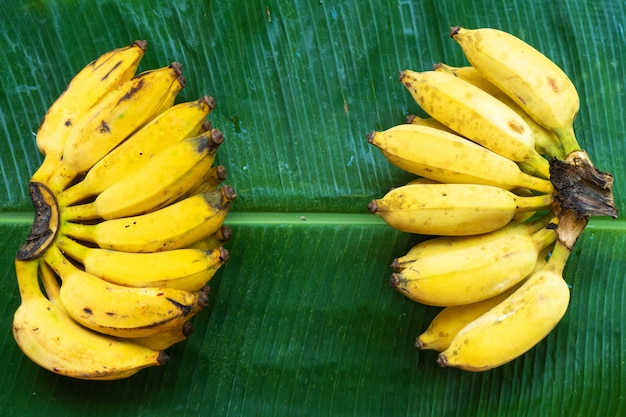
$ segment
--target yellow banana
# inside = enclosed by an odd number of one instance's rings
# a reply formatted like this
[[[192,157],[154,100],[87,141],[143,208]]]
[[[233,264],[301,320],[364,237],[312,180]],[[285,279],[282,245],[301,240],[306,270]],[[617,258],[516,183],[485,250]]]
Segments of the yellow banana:
[[[205,286],[217,271],[228,259],[228,251],[221,246],[210,250],[203,250],[186,248],[150,253],[135,253],[88,247],[80,244],[69,238],[61,235],[57,240],[58,247],[68,256],[81,263],[85,271],[106,281],[114,284],[132,287],[153,287],[174,288],[191,292],[197,291]]]
[[[558,138],[555,134],[538,123],[510,97],[488,80],[475,68],[471,66],[459,67],[454,67],[441,63],[435,65],[435,70],[448,72],[472,84],[493,96],[515,111],[528,125],[532,131],[536,147],[539,152],[558,159],[564,159],[565,155]]]
[[[68,314],[75,320],[84,326],[97,332],[117,337],[141,337],[150,336],[180,326],[204,308],[207,304],[207,294],[204,289],[193,292],[161,287],[139,288],[122,286],[110,283],[78,268],[67,259],[56,246],[52,246],[43,256],[46,263],[52,267],[61,279],[60,300]]]
[[[65,190],[58,195],[58,202],[63,208],[92,196],[97,195],[119,181],[131,176],[150,161],[155,154],[168,147],[188,137],[197,136],[199,127],[204,123],[206,117],[215,106],[215,102],[213,98],[206,96],[198,100],[179,104],[169,108],[161,113],[100,160],[89,170],[83,179]]]
[[[499,187],[473,184],[417,184],[398,187],[385,194],[384,198],[372,200],[368,206],[370,212],[379,216],[392,227],[400,231],[417,234],[451,236],[472,235],[494,231],[508,224],[516,213],[521,212],[547,209],[553,202],[553,195],[541,195],[530,197],[520,197]]]
[[[441,352],[447,349],[458,332],[469,323],[499,304],[520,287],[527,278],[526,278],[512,287],[502,293],[488,299],[469,304],[446,307],[437,314],[428,327],[416,340],[416,347],[421,350],[427,349]],[[548,245],[539,255],[535,267],[529,276],[545,266],[546,262],[546,256],[554,245]]]
[[[571,251],[557,241],[550,257],[544,267],[534,273],[512,294],[501,303],[468,324],[455,336],[447,349],[439,354],[438,363],[442,366],[451,366],[470,371],[485,371],[505,364],[524,354],[547,336],[563,317],[569,304],[569,288],[563,277],[563,269]]]
[[[185,198],[192,195],[210,192],[217,190],[221,183],[227,179],[227,172],[225,167],[221,165],[213,166],[203,172],[202,175],[197,175],[197,180],[187,192],[182,196]]]
[[[187,247],[191,249],[212,250],[221,246],[226,242],[230,240],[232,236],[232,229],[227,225],[222,225],[217,231],[207,237],[192,244]]]
[[[49,179],[49,187],[56,193],[61,191],[80,174],[86,172],[109,152],[143,125],[154,117],[169,93],[171,85],[177,81],[181,73],[181,64],[174,63],[169,66],[141,73],[114,89],[93,107],[74,126],[67,137],[63,153],[63,158],[54,176]]]
[[[193,323],[189,320],[184,322],[182,326],[173,328],[164,332],[150,336],[133,338],[128,338],[127,340],[136,344],[155,350],[165,350],[177,343],[187,340],[193,332]]]
[[[188,138],[170,146],[155,154],[149,161],[130,176],[124,178],[109,187],[97,196],[94,201],[80,205],[62,208],[62,216],[66,219],[71,221],[101,218],[106,219],[115,219],[149,212],[159,208],[185,194],[212,165],[219,146],[223,141],[223,137],[221,133],[213,135],[207,134],[192,138]]]
[[[87,329],[79,325],[68,316],[65,311],[43,295],[39,286],[38,273],[40,258],[32,261],[16,260],[15,264],[22,301],[13,318],[13,335],[18,345],[27,357],[40,366],[57,374],[79,379],[96,380],[110,380],[126,378],[147,367],[163,365],[169,358],[163,351],[155,350],[133,343],[105,336]]]
[[[400,124],[381,132],[371,132],[368,136],[369,143],[377,147],[392,164],[408,172],[445,183],[457,183],[482,184],[496,186],[509,190],[520,187],[546,193],[553,192],[553,186],[548,180],[531,176],[522,172],[514,162],[486,148],[459,136],[431,127],[412,124]]]
[[[433,71],[417,72],[406,70],[401,73],[400,80],[410,92],[415,100],[426,113],[463,136],[515,162],[524,162],[532,166],[546,178],[549,178],[549,163],[536,149],[531,129],[518,114],[496,98],[468,82],[445,72]]]
[[[434,128],[458,135],[457,133],[440,122],[432,117],[424,118],[414,115],[409,115],[406,119],[408,124],[420,125]]]
[[[58,167],[61,160],[66,139],[70,131],[89,110],[115,87],[133,77],[146,48],[146,41],[135,41],[131,45],[109,51],[87,65],[73,77],[63,93],[57,98],[47,111],[39,127],[36,137],[36,142],[39,149],[45,157],[42,164],[33,176],[34,181],[47,180]]]
[[[538,219],[529,223],[525,223],[513,220],[503,227],[494,231],[477,235],[465,236],[442,236],[431,238],[417,244],[410,248],[406,254],[395,259],[391,266],[395,272],[400,272],[407,268],[414,262],[421,258],[436,256],[446,252],[452,252],[464,250],[486,244],[510,235],[518,234],[525,235],[531,235],[546,227],[549,223],[557,221],[555,216],[551,212]]]
[[[391,286],[412,300],[423,304],[435,306],[449,306],[467,304],[487,299],[501,293],[519,282],[529,274],[535,266],[540,252],[557,239],[555,230],[546,228],[532,235],[524,234],[510,234],[478,245],[456,250],[448,250],[429,256],[419,258],[406,267],[403,271],[392,274],[390,281]]]
[[[225,185],[220,190],[203,194],[198,194],[147,214],[118,219],[108,220],[95,224],[74,223],[62,220],[59,232],[76,239],[94,243],[103,248],[131,252],[156,252],[186,247],[213,234],[221,227],[228,212],[229,207],[236,194],[232,187]]]
[[[565,154],[581,150],[575,137],[573,123],[580,106],[579,96],[573,83],[560,67],[543,54],[519,38],[506,32],[491,28],[467,29],[457,26],[450,29],[450,35],[461,47],[469,62],[486,78],[515,101],[532,117],[539,123],[554,132],[559,138]]]

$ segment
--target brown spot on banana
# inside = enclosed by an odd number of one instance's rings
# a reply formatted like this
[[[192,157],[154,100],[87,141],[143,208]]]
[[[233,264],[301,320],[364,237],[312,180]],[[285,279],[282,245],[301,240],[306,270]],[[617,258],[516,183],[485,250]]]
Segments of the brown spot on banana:
[[[32,226],[28,236],[25,241],[19,249],[16,256],[17,260],[31,260],[40,257],[54,241],[59,227],[59,208],[55,197],[51,190],[43,183],[35,182],[29,182],[29,191],[35,212]]]

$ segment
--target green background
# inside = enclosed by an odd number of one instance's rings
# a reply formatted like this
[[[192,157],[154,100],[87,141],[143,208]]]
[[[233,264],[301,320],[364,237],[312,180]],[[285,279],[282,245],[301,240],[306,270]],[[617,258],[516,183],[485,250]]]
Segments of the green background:
[[[621,1],[596,0],[452,1],[209,0],[143,1],[1,1],[0,100],[0,256],[3,304],[0,308],[0,414],[4,416],[305,416],[612,416],[626,413],[625,256],[626,225],[622,220],[593,219],[577,244],[564,274],[572,292],[569,310],[557,328],[533,350],[508,365],[480,374],[438,368],[434,352],[417,352],[414,341],[438,310],[411,302],[387,285],[392,258],[402,255],[419,238],[395,231],[367,212],[367,202],[411,177],[393,167],[366,140],[367,132],[401,123],[408,112],[422,114],[398,79],[400,69],[426,70],[439,61],[454,65],[466,64],[459,47],[448,36],[449,26],[494,27],[516,34],[548,55],[566,71],[580,92],[582,107],[575,126],[580,142],[599,168],[616,176],[614,193],[618,209],[623,210],[625,74],[622,63],[626,58],[626,5]],[[171,362],[122,381],[98,382],[71,380],[43,370],[22,355],[11,335],[12,314],[20,303],[12,259],[28,232],[33,214],[26,183],[41,161],[33,136],[45,111],[79,69],[105,51],[130,43],[135,38],[150,42],[139,70],[163,66],[174,60],[183,64],[188,83],[177,101],[189,101],[209,93],[219,105],[209,118],[227,137],[217,156],[238,196],[227,221],[235,233],[228,245],[232,257],[212,282],[211,307],[194,319],[195,332],[189,340],[170,349]]]

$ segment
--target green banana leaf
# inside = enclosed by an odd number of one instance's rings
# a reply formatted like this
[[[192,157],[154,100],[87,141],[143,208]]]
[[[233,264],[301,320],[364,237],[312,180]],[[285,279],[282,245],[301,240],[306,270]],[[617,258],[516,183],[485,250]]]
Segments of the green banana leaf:
[[[548,55],[568,73],[580,92],[582,107],[575,125],[579,140],[600,169],[614,173],[616,205],[623,211],[626,83],[626,3],[615,0],[527,1],[217,0],[140,1],[0,0],[2,14],[0,122],[0,260],[2,267],[0,331],[0,415],[5,416],[247,416],[614,416],[626,414],[625,270],[626,222],[594,217],[577,244],[564,274],[572,293],[568,312],[555,330],[530,352],[509,364],[482,374],[438,367],[434,352],[418,352],[413,342],[439,310],[412,302],[388,286],[391,259],[402,254],[420,238],[395,231],[367,211],[367,202],[411,177],[390,165],[366,140],[366,133],[403,122],[408,113],[422,114],[398,79],[400,69],[426,70],[439,61],[461,66],[467,62],[448,34],[449,26],[496,27],[518,35]],[[29,231],[33,211],[27,191],[28,180],[41,161],[33,136],[45,111],[79,69],[105,51],[128,44],[135,39],[148,39],[148,50],[139,70],[181,62],[188,82],[178,101],[192,100],[206,94],[216,97],[218,106],[209,118],[227,137],[217,156],[238,196],[227,221],[235,233],[227,246],[232,256],[212,282],[211,307],[194,319],[195,332],[188,341],[172,347],[167,366],[145,370],[130,379],[110,382],[77,381],[40,369],[22,354],[11,335],[12,315],[20,303],[12,259]]]

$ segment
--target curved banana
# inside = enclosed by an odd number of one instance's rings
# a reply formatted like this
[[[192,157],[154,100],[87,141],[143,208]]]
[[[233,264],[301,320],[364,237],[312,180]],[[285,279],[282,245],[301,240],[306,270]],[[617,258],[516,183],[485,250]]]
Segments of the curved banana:
[[[220,246],[210,250],[203,250],[186,248],[150,253],[134,253],[87,247],[61,234],[57,240],[57,245],[66,255],[82,264],[85,271],[106,281],[114,284],[132,287],[153,287],[174,288],[191,292],[199,290],[205,286],[217,271],[228,259],[229,254],[227,250]]]
[[[43,256],[44,261],[53,268],[62,281],[59,294],[60,300],[68,314],[79,323],[88,328],[101,333],[117,337],[141,337],[150,336],[179,326],[206,307],[208,299],[205,289],[193,292],[161,287],[139,288],[122,286],[110,283],[78,268],[67,259],[56,246],[52,246]]]
[[[395,272],[401,272],[419,259],[433,256],[437,256],[445,252],[450,252],[459,251],[489,243],[507,236],[516,234],[527,235],[531,235],[538,232],[552,222],[557,222],[556,216],[550,212],[533,222],[525,223],[513,220],[503,227],[494,231],[486,233],[468,236],[443,236],[431,238],[421,242],[410,248],[406,254],[395,259],[391,266]]]
[[[573,123],[580,106],[579,96],[573,83],[560,67],[543,54],[514,35],[496,29],[482,28],[472,30],[456,26],[450,29],[450,35],[461,47],[468,60],[482,75],[510,97],[540,124],[554,132],[559,138],[565,154],[581,150],[575,137]]]
[[[20,260],[27,260],[34,259],[40,256],[49,246],[53,244],[58,232],[60,225],[60,212],[54,194],[45,184],[31,181],[29,184],[29,192],[35,211],[33,222],[28,236],[25,241],[17,251],[16,258]]]
[[[519,288],[528,277],[527,277],[520,282],[502,293],[488,299],[469,304],[446,307],[438,313],[424,332],[416,338],[416,347],[421,350],[429,349],[441,352],[447,349],[454,338],[462,328],[505,300],[509,296]],[[546,265],[547,255],[554,245],[550,245],[540,252],[535,267],[529,276],[541,269]]]
[[[181,74],[181,64],[174,63],[169,66],[141,73],[114,89],[93,107],[78,121],[68,135],[64,147],[62,160],[54,176],[49,179],[49,186],[56,194],[61,191],[80,174],[86,172],[102,158],[135,131],[154,117],[169,93],[171,85],[177,81]]]
[[[114,184],[132,175],[149,162],[155,154],[187,137],[197,136],[198,129],[204,122],[206,117],[215,106],[215,102],[213,98],[206,96],[196,101],[181,103],[171,107],[161,113],[100,160],[88,171],[86,176],[80,181],[61,192],[58,196],[58,203],[64,207],[74,204],[89,197],[99,194]]]
[[[521,212],[547,209],[553,202],[553,195],[541,195],[530,197],[521,197],[499,187],[473,184],[417,184],[398,187],[387,193],[383,198],[372,200],[368,206],[370,212],[379,216],[392,227],[403,232],[430,235],[452,236],[471,235],[490,232],[508,224],[516,213]]]
[[[187,340],[193,332],[193,325],[191,320],[184,322],[182,326],[173,328],[169,330],[151,336],[130,338],[126,339],[130,342],[156,350],[165,350],[178,343]]]
[[[149,212],[164,206],[169,202],[176,199],[184,194],[197,183],[204,173],[209,170],[213,163],[219,146],[223,141],[223,135],[218,131],[213,130],[214,135],[209,133],[199,136],[185,139],[168,147],[157,153],[143,166],[136,170],[132,176],[127,176],[100,193],[93,202],[62,208],[62,217],[70,221],[94,219],[98,218],[111,219],[126,217]]]
[[[512,287],[528,275],[536,265],[540,252],[556,240],[556,231],[550,228],[545,228],[533,234],[510,234],[472,246],[461,249],[453,249],[419,258],[406,267],[403,271],[392,274],[390,281],[391,286],[412,300],[423,304],[435,306],[451,306],[472,303],[490,298]]]
[[[549,194],[554,190],[550,181],[523,173],[514,162],[486,148],[459,136],[435,128],[413,124],[400,124],[381,132],[371,132],[368,136],[368,142],[377,147],[390,162],[399,168],[411,173],[445,183],[457,183],[482,184],[496,186],[509,190],[521,187]]]
[[[563,278],[563,269],[571,251],[557,241],[550,257],[544,267],[534,273],[511,295],[498,305],[468,324],[456,335],[447,349],[439,354],[438,363],[442,366],[449,366],[475,372],[484,371],[500,366],[515,359],[529,350],[547,336],[563,317],[568,307],[570,294],[568,285]]]
[[[21,299],[21,303],[14,315],[12,329],[15,340],[24,354],[41,367],[57,374],[79,379],[96,380],[112,380],[126,378],[147,367],[163,365],[169,358],[162,350],[155,350],[133,343],[106,336],[84,328],[71,319],[62,308],[44,296],[39,286],[38,275],[40,258],[32,261],[24,261],[16,260],[15,264]]]
[[[423,110],[431,116],[463,136],[515,162],[524,162],[532,166],[546,178],[549,178],[549,162],[535,150],[535,144],[531,129],[518,114],[496,98],[468,82],[446,72],[434,71],[417,72],[406,70],[400,74],[400,79]]]
[[[40,151],[45,157],[42,164],[33,176],[33,181],[45,181],[56,171],[61,160],[66,139],[70,131],[89,110],[115,87],[133,77],[146,48],[147,42],[138,40],[128,46],[109,51],[87,65],[74,76],[64,91],[48,109],[38,129],[36,136],[36,143]]]
[[[510,97],[488,80],[475,68],[471,66],[459,67],[454,67],[441,63],[435,65],[435,71],[443,71],[448,72],[472,84],[493,96],[515,111],[528,125],[532,131],[535,142],[535,146],[540,153],[559,159],[565,159],[565,154],[558,138],[553,132],[547,129],[536,121]]]
[[[62,219],[60,228],[60,232],[76,239],[94,243],[102,248],[130,252],[156,252],[186,247],[213,234],[221,227],[228,212],[229,206],[237,194],[231,186],[225,185],[220,190],[203,194],[198,194],[147,214],[118,219],[108,220],[95,224],[89,224],[73,223]]]

